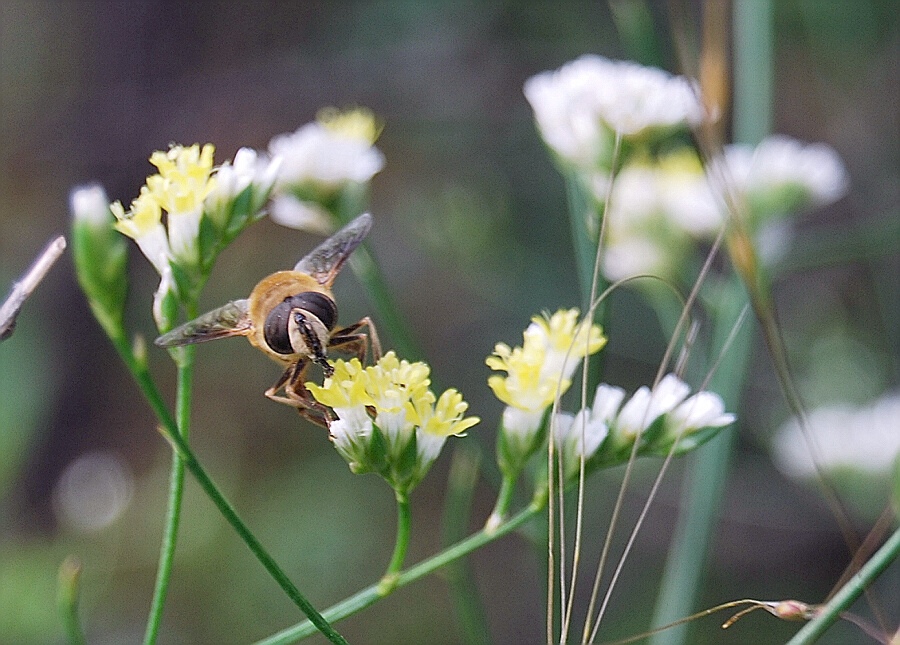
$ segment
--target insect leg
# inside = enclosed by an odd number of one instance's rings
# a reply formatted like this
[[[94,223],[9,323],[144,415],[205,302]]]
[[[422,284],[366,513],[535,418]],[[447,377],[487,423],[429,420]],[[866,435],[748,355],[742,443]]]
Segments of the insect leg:
[[[329,349],[333,349],[355,355],[361,362],[365,362],[367,351],[367,341],[372,347],[373,359],[376,363],[382,356],[382,349],[375,326],[369,317],[364,317],[358,322],[334,332],[331,337],[328,345]],[[368,333],[360,332],[363,327],[368,328]]]

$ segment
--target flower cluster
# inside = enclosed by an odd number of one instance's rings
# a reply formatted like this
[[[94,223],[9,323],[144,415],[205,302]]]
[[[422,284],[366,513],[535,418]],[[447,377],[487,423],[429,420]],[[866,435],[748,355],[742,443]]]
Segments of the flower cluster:
[[[900,392],[884,396],[866,406],[854,408],[848,405],[832,405],[813,410],[808,417],[807,424],[810,430],[817,462],[826,471],[850,470],[884,476],[897,466],[900,455],[900,431],[897,426],[900,415]],[[774,436],[773,444],[775,463],[787,475],[801,479],[816,477],[816,470],[810,448],[806,442],[799,420],[791,419]]]
[[[749,217],[746,223],[764,260],[774,262],[786,251],[790,238],[789,221],[783,216],[806,209],[823,206],[840,198],[848,188],[847,173],[836,152],[825,144],[804,144],[781,134],[764,139],[758,146],[728,145],[722,155],[714,160],[708,178],[696,153],[686,148],[678,149],[653,160],[639,159],[624,166],[613,182],[607,220],[607,248],[603,261],[603,272],[610,281],[647,273],[665,277],[675,277],[699,242],[711,240],[725,220],[724,215],[729,204],[739,203]],[[606,197],[606,178],[595,182],[595,199],[601,201]]]
[[[460,435],[480,421],[477,417],[464,417],[468,405],[456,389],[448,389],[438,397],[430,390],[430,369],[426,363],[399,360],[393,352],[388,352],[375,365],[364,367],[358,359],[333,361],[334,373],[320,386],[311,382],[305,384],[316,401],[332,409],[337,418],[329,423],[330,434],[337,450],[348,462],[353,473],[378,472],[399,493],[406,494],[422,479],[438,455],[447,437]]]
[[[626,402],[624,389],[606,384],[598,386],[592,405],[572,414],[563,412],[556,415],[550,430],[561,456],[566,480],[577,475],[582,458],[588,468],[621,463],[630,457],[635,441],[639,441],[638,455],[655,455],[680,454],[691,450],[716,434],[719,430],[735,421],[735,414],[725,413],[723,400],[715,393],[703,390],[689,397],[690,387],[674,374],[668,374],[653,388],[641,387]]]
[[[595,203],[586,220],[587,231],[596,238],[598,216],[610,202],[605,216],[607,235],[602,270],[609,281],[649,273],[667,279],[678,277],[699,242],[709,241],[720,228],[730,207],[750,217],[746,225],[763,260],[772,263],[786,251],[791,231],[783,216],[838,200],[848,189],[847,173],[835,151],[822,144],[807,145],[784,136],[771,136],[757,146],[731,145],[712,161],[709,176],[693,149],[672,147],[672,142],[661,142],[681,129],[696,127],[713,116],[706,111],[694,81],[658,69],[587,54],[556,69],[528,78],[523,90],[532,107],[540,134],[568,175],[578,180]],[[624,137],[617,167],[612,168],[615,133]]]
[[[486,364],[494,370],[507,372],[506,377],[496,374],[489,377],[488,384],[500,401],[506,404],[502,417],[502,427],[498,439],[498,459],[505,474],[517,473],[532,454],[542,445],[546,435],[546,413],[556,397],[562,395],[570,386],[573,373],[584,357],[598,352],[607,342],[600,327],[587,320],[578,321],[578,309],[558,310],[554,315],[535,316],[523,335],[523,345],[513,348],[499,342],[495,347],[494,354],[486,359]]]
[[[316,121],[303,126],[293,133],[276,136],[269,144],[269,153],[283,160],[271,209],[271,218],[284,226],[328,234],[334,230],[335,216],[340,200],[363,188],[384,165],[384,156],[374,145],[381,131],[373,114],[367,110],[359,108],[344,112],[331,109],[321,111]]]
[[[615,61],[594,55],[586,55],[564,65],[560,69],[541,73],[527,80],[524,87],[525,95],[533,109],[538,126],[546,143],[564,163],[586,170],[609,169],[615,133],[631,137],[641,137],[679,127],[699,125],[705,119],[705,112],[694,84],[684,77],[675,77],[661,70],[626,61]]]
[[[72,199],[75,228],[93,232],[92,236],[98,239],[109,226],[109,212],[115,217],[114,229],[134,240],[162,278],[154,299],[154,317],[160,330],[170,329],[177,315],[178,304],[194,298],[207,277],[216,256],[244,227],[259,217],[274,183],[278,165],[278,160],[262,160],[250,149],[240,149],[233,163],[227,163],[217,170],[213,167],[214,145],[173,146],[166,151],[155,151],[149,159],[159,172],[150,176],[127,210],[119,200],[109,205],[99,186],[74,190]],[[85,266],[78,267],[82,276],[93,273],[89,265],[102,263],[112,247],[107,243],[105,249],[98,248],[98,257],[85,257]]]
[[[607,212],[606,246],[602,267],[604,275],[612,281],[640,274],[651,274],[665,277],[676,275],[696,240],[711,239],[722,224],[721,209],[707,181],[699,157],[690,149],[682,148],[654,160],[641,160],[627,165],[618,173],[612,186],[609,208]],[[605,179],[603,185],[595,188],[595,198],[600,202],[606,197],[606,183]]]

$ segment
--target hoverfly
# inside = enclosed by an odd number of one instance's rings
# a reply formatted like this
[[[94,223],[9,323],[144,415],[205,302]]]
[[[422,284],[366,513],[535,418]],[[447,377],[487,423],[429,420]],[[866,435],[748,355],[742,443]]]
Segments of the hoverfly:
[[[256,285],[247,299],[234,300],[170,331],[155,340],[157,346],[168,348],[234,336],[246,336],[250,343],[286,367],[281,378],[264,393],[270,399],[296,407],[303,416],[324,427],[331,418],[329,410],[314,400],[303,384],[311,362],[319,365],[327,376],[332,376],[333,368],[327,361],[328,351],[332,349],[354,355],[364,362],[367,350],[367,341],[371,342],[375,359],[380,358],[381,350],[376,331],[370,318],[366,317],[347,327],[336,328],[337,310],[331,287],[342,266],[368,233],[372,225],[372,216],[366,213],[356,218],[305,256],[289,271],[279,271],[264,278]],[[286,396],[276,394],[282,387]]]

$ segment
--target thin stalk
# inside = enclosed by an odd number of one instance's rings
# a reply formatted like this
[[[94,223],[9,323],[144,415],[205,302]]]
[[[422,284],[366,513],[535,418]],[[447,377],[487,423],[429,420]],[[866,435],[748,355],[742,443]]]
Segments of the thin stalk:
[[[153,645],[156,641],[161,623],[164,606],[174,561],[184,493],[185,467],[180,455],[173,450],[171,465],[166,519],[157,571],[156,581],[144,638],[145,645]],[[178,362],[176,394],[176,419],[179,432],[185,441],[188,441],[192,395],[194,356],[194,346],[187,346],[180,350],[182,354]],[[194,319],[197,314],[196,304],[189,304],[186,308],[187,319]]]
[[[851,579],[832,597],[830,601],[821,607],[815,618],[808,623],[789,641],[787,645],[808,645],[814,642],[840,617],[841,613],[847,611],[852,604],[885,569],[900,557],[900,529],[897,529],[885,543]]]
[[[395,495],[397,504],[397,528],[395,546],[390,562],[380,584],[383,592],[386,595],[394,585],[403,565],[409,543],[411,528],[411,514],[408,493],[396,491]]]
[[[411,583],[449,564],[518,528],[539,514],[544,509],[545,499],[534,502],[490,532],[485,528],[399,574],[395,583],[387,593]],[[321,615],[331,622],[335,622],[354,614],[370,606],[387,595],[379,582],[369,587],[323,611]],[[295,642],[314,633],[316,628],[308,621],[291,627],[258,642],[254,645],[284,645]]]
[[[722,498],[722,493],[736,436],[734,429],[728,430],[698,451],[687,467],[681,515],[670,550],[652,624],[668,624],[691,612],[694,608],[707,555],[709,540]],[[771,131],[773,74],[772,0],[760,0],[756,2],[733,3],[734,93],[734,135],[737,142],[757,143]],[[746,377],[753,334],[752,326],[743,327],[711,383],[711,389],[721,395],[729,409],[735,409]],[[715,317],[714,341],[720,346],[747,297],[738,279],[730,279],[724,295],[726,299]],[[654,645],[680,645],[686,641],[687,625],[681,625],[654,635],[650,642]]]
[[[160,626],[174,559],[180,522],[184,488],[185,470],[183,461],[178,451],[173,451],[170,474],[168,504],[164,532],[160,550],[156,581],[144,639],[145,645],[151,645],[156,642]],[[179,363],[177,380],[176,413],[179,434],[187,441],[189,430],[191,394],[192,390],[194,347],[184,347],[184,360]],[[189,313],[188,318],[196,317]]]
[[[187,470],[192,474],[205,493],[267,571],[286,594],[308,618],[316,630],[320,631],[335,645],[346,645],[346,641],[329,624],[300,592],[240,518],[234,509],[209,477],[178,430],[177,423],[165,404],[150,375],[145,362],[136,356],[123,333],[110,334],[111,341],[162,425],[161,432],[181,457]]]

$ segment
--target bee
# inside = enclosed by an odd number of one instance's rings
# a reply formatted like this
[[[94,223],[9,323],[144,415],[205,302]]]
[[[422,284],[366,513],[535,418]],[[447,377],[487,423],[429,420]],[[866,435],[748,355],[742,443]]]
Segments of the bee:
[[[332,420],[331,411],[315,401],[304,385],[310,364],[319,364],[327,377],[333,375],[333,368],[328,362],[328,350],[335,350],[354,355],[365,362],[367,343],[371,343],[375,361],[381,356],[381,348],[374,325],[368,316],[344,328],[337,328],[337,309],[331,287],[343,265],[367,235],[372,225],[372,215],[363,213],[302,258],[292,270],[276,272],[264,278],[256,285],[247,299],[234,300],[176,328],[154,340],[157,346],[169,348],[234,336],[245,336],[251,344],[285,367],[283,375],[264,393],[269,399],[296,407],[300,414],[319,425],[326,426]],[[277,394],[283,388],[285,396]]]

